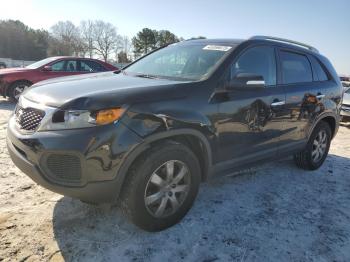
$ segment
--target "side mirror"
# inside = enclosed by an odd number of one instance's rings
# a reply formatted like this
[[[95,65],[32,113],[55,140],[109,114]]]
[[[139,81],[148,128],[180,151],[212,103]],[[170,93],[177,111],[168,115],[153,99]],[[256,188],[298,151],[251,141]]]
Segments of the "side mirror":
[[[49,72],[47,71],[52,71],[52,67],[48,65],[47,65],[43,67],[43,71]]]
[[[238,73],[230,82],[228,86],[227,85],[227,89],[231,90],[235,89],[244,90],[254,90],[261,89],[265,87],[265,83],[264,78],[262,75],[253,74],[249,73]]]

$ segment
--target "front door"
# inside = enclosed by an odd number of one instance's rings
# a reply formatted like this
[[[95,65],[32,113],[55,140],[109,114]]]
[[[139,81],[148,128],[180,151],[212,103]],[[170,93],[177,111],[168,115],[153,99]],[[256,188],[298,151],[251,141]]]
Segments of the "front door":
[[[41,79],[37,81],[39,81],[59,77],[75,75],[83,73],[78,70],[78,61],[76,60],[60,60],[62,61],[54,62],[51,66],[51,70],[49,71],[42,71],[41,75],[40,76]]]
[[[256,46],[245,50],[231,66],[229,76],[230,79],[239,73],[248,73],[260,75],[264,77],[266,87],[255,91],[249,90],[233,90],[228,92],[225,99],[219,103],[220,120],[217,123],[216,129],[218,134],[219,144],[219,159],[225,163],[236,165],[242,164],[263,158],[272,157],[276,155],[284,118],[285,114],[284,106],[285,100],[285,93],[283,88],[277,86],[277,79],[276,52],[274,47],[268,46]]]

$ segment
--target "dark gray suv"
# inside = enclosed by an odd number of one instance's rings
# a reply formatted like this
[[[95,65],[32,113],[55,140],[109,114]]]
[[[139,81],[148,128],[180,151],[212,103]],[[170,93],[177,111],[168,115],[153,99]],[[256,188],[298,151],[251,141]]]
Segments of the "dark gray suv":
[[[180,221],[191,207],[198,192],[199,184],[215,174],[226,174],[234,170],[294,154],[295,163],[303,169],[312,170],[319,168],[327,156],[331,141],[337,132],[343,89],[338,76],[329,61],[313,47],[293,41],[273,37],[257,36],[247,40],[220,39],[216,40],[192,40],[170,45],[150,53],[119,71],[49,80],[36,84],[21,96],[14,115],[9,121],[7,144],[12,159],[18,167],[40,185],[58,193],[94,203],[113,203],[119,201],[126,213],[135,224],[146,230],[153,231],[162,230]]]

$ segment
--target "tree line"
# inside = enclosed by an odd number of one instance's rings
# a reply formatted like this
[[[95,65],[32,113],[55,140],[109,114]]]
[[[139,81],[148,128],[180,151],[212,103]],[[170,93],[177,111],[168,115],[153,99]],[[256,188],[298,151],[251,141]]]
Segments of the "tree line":
[[[127,36],[119,35],[116,27],[110,23],[99,20],[84,20],[77,26],[70,21],[60,21],[51,27],[49,31],[41,29],[37,30],[30,28],[20,21],[16,20],[0,20],[0,57],[4,57],[21,60],[39,60],[49,56],[68,56],[97,57],[106,61],[115,61],[119,63],[127,63],[157,48],[184,40],[168,30],[156,30],[144,28],[140,31],[131,39]],[[197,38],[205,38],[203,37],[194,37]]]

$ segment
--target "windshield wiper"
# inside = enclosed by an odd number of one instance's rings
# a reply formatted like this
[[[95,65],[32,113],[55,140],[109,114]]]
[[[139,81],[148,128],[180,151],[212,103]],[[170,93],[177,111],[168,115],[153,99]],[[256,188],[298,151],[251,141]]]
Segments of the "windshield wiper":
[[[134,76],[143,78],[154,79],[158,79],[159,77],[155,75],[145,74],[135,74]]]

